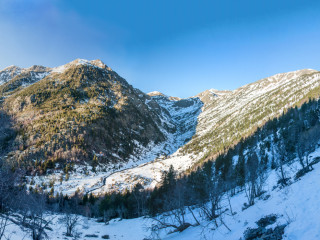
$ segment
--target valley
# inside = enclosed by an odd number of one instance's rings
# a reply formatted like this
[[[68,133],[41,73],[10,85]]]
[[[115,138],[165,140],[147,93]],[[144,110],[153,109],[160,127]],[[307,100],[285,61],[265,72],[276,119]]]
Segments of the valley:
[[[64,239],[64,234],[80,239],[94,238],[113,239],[192,239],[199,237],[205,239],[257,239],[263,235],[267,239],[283,239],[316,238],[318,233],[302,222],[308,213],[313,218],[317,218],[301,205],[307,202],[314,204],[318,191],[312,192],[308,186],[315,183],[319,169],[320,93],[320,72],[308,69],[274,75],[231,91],[207,90],[193,97],[183,99],[166,95],[157,91],[146,94],[132,86],[115,72],[99,60],[91,61],[78,59],[65,65],[54,68],[35,66],[25,69],[12,66],[1,71],[0,154],[1,165],[0,188],[6,210],[0,217],[0,228],[27,240],[31,234],[45,234],[50,239],[53,231],[57,232],[56,239]],[[128,230],[122,234],[119,229],[134,226],[139,230],[134,233]],[[77,227],[67,228],[67,234],[62,229],[70,223]],[[301,188],[306,192],[303,196],[297,196]],[[258,225],[265,221],[271,221],[266,225]],[[296,232],[297,224],[303,229]],[[19,201],[12,201],[17,194]]]
[[[23,137],[16,136],[15,144],[21,149],[9,152],[10,158],[23,159],[30,170],[29,182],[35,182],[38,186],[52,182],[55,190],[65,194],[72,194],[76,191],[84,192],[92,192],[97,195],[113,191],[121,191],[132,188],[138,183],[148,188],[154,188],[161,180],[162,173],[172,165],[177,172],[184,173],[196,168],[201,162],[213,159],[226,149],[235,145],[242,139],[251,135],[268,120],[278,117],[292,107],[299,106],[310,98],[319,98],[320,80],[320,72],[309,69],[280,74],[266,78],[232,91],[208,90],[193,97],[182,99],[167,96],[158,92],[145,94],[130,85],[99,60],[90,61],[78,59],[63,66],[51,69],[40,66],[23,69],[16,67],[10,67],[0,72],[2,84],[3,108],[8,114],[13,115],[17,122],[22,123]],[[39,102],[28,97],[32,91],[38,91],[41,96],[49,93],[48,89],[38,88],[44,84],[54,89],[57,81],[64,85],[68,83],[66,95],[61,100],[62,95],[52,95],[52,89],[49,97]],[[55,132],[47,134],[45,129],[37,130],[38,123],[51,125]],[[61,106],[71,109],[61,121],[56,118],[64,112]],[[89,98],[87,87],[97,92]],[[140,115],[130,115],[137,108]],[[43,172],[42,165],[51,166]],[[84,92],[76,96],[71,91]],[[9,86],[15,86],[14,90],[8,91]],[[103,113],[103,105],[109,113]],[[109,114],[114,111],[116,118]],[[84,133],[89,131],[88,139]],[[88,116],[94,117],[85,121]],[[49,101],[52,107],[47,106]],[[113,82],[109,82],[110,76]],[[36,139],[30,142],[30,138]],[[10,160],[7,154],[6,159]],[[34,125],[31,129],[30,124]]]

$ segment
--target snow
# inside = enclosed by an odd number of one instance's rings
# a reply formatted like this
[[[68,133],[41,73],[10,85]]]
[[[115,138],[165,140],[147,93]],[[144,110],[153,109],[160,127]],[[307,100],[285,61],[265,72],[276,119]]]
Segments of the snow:
[[[231,214],[224,214],[224,221],[231,231],[222,225],[215,229],[213,222],[201,221],[200,226],[190,227],[181,233],[176,233],[168,234],[166,230],[160,233],[161,240],[183,240],[206,239],[223,240],[228,239],[233,240],[237,240],[243,237],[243,233],[248,227],[253,228],[257,227],[255,222],[267,215],[275,213],[278,217],[277,222],[270,226],[274,227],[283,224],[287,224],[283,238],[285,240],[299,240],[303,239],[316,240],[320,238],[320,206],[319,202],[320,196],[319,182],[320,170],[320,164],[313,165],[314,170],[308,173],[300,179],[296,181],[293,180],[293,176],[300,168],[297,159],[293,164],[286,166],[286,172],[291,178],[291,184],[283,188],[277,185],[278,174],[275,170],[269,171],[266,183],[264,187],[266,191],[262,197],[256,200],[254,205],[242,211],[243,205],[247,200],[244,192],[238,193],[231,198],[231,202],[233,210],[236,214],[232,216]],[[148,229],[152,224],[152,220],[143,217],[139,218],[126,220],[115,219],[110,221],[109,226],[103,223],[99,223],[94,219],[88,219],[81,216],[77,230],[81,235],[78,239],[87,239],[84,235],[91,234],[99,235],[100,240],[103,235],[108,234],[110,239],[135,240],[140,240],[149,237],[150,233]],[[54,230],[48,232],[50,239],[64,239],[64,226],[57,220],[62,216],[58,214],[53,214],[54,220],[50,227]],[[6,233],[10,235],[12,240],[19,239],[30,239],[28,235],[15,225],[9,225]],[[312,155],[313,158],[320,157],[320,147]],[[221,205],[223,209],[228,207],[227,199],[224,198]],[[190,212],[186,217],[187,221],[193,222]],[[199,217],[199,209],[194,209],[195,214]],[[271,197],[266,198],[267,194]]]
[[[73,61],[64,65],[59,66],[54,68],[52,68],[52,72],[55,73],[62,73],[66,70],[72,66],[77,66],[82,65],[94,67],[99,68],[104,68],[107,66],[100,60],[91,60],[81,59],[77,59]]]
[[[63,73],[67,68],[67,66],[66,65],[63,65],[56,67],[52,69],[52,73]]]
[[[144,227],[144,223],[151,222],[142,218],[129,220],[131,221],[125,220],[115,219],[110,221],[109,226],[103,223],[99,223],[96,219],[92,219],[81,216],[79,218],[78,224],[76,227],[75,232],[80,235],[77,239],[81,240],[88,239],[102,239],[102,236],[109,235],[110,239],[119,240],[123,240],[127,239],[134,240],[142,240],[146,234]],[[66,238],[65,234],[66,230],[64,224],[59,220],[64,216],[61,214],[51,214],[47,213],[47,219],[53,219],[50,225],[53,231],[47,230],[46,232],[48,235],[48,239],[75,239],[73,238]],[[23,239],[27,240],[31,240],[30,234],[27,229],[22,229],[16,225],[10,224],[6,230],[6,235],[12,240],[19,240]],[[94,233],[99,238],[94,238],[86,237],[86,235],[93,235]],[[122,225],[119,229],[119,222]]]
[[[169,97],[167,96],[162,93],[158,91],[154,91],[147,93],[147,95],[152,96],[162,96]]]
[[[196,162],[206,155],[208,149],[213,147],[210,142],[200,141],[200,152],[187,154],[181,151],[185,146],[213,131],[218,127],[222,128],[231,122],[239,122],[243,120],[252,109],[268,107],[268,109],[273,107],[265,104],[269,101],[276,103],[283,100],[283,97],[288,97],[289,101],[288,105],[280,109],[278,113],[272,112],[273,115],[281,113],[284,108],[288,108],[304,97],[306,93],[310,91],[316,87],[320,86],[320,74],[313,70],[300,70],[276,75],[245,86],[233,91],[218,91],[214,89],[206,91],[210,94],[216,94],[213,100],[208,103],[203,104],[198,97],[183,99],[179,101],[162,95],[156,95],[151,97],[162,107],[160,114],[161,124],[158,126],[167,138],[166,141],[156,145],[152,141],[146,148],[136,143],[137,151],[126,163],[107,167],[106,172],[90,173],[88,176],[78,171],[71,174],[69,181],[63,181],[62,185],[56,184],[54,189],[62,189],[63,193],[71,194],[79,188],[85,191],[91,191],[95,194],[101,194],[115,190],[120,191],[127,189],[131,189],[135,184],[139,183],[143,184],[146,188],[152,188],[158,184],[164,171],[168,170],[171,164],[180,173],[185,171],[192,167]],[[211,136],[223,141],[231,137],[230,133],[222,132],[220,136]],[[170,133],[163,126],[166,124],[172,126],[177,126],[178,130],[174,133]],[[274,92],[278,91],[286,92],[290,90],[290,95],[280,96]],[[59,178],[60,172],[52,176],[42,177],[46,181],[53,177]],[[144,101],[151,109],[151,100],[147,99]],[[186,105],[183,107],[177,107],[184,101]],[[265,115],[264,120],[268,119],[271,115]],[[244,135],[246,128],[240,133],[236,133]],[[312,75],[303,76],[308,73]],[[238,160],[234,158],[234,163]],[[257,105],[258,102],[263,105]]]
[[[10,81],[15,77],[23,73],[30,73],[31,77],[31,80],[26,81],[22,82],[22,87],[26,87],[34,83],[39,81],[44,78],[50,74],[50,69],[45,69],[47,70],[42,72],[37,71],[33,71],[33,67],[27,68],[21,68],[14,66],[10,66],[1,71],[0,72],[0,85],[4,84]]]
[[[6,68],[1,71],[0,72],[0,87],[3,83],[4,84],[9,81],[17,75],[21,73],[22,69],[13,65],[11,66],[10,66]]]
[[[59,180],[62,172],[57,172],[44,176],[37,176],[33,178],[36,184],[40,185],[44,181],[48,186],[50,181],[55,180],[54,189],[64,194],[72,195],[75,191],[92,192],[97,195],[112,191],[121,191],[127,189],[132,189],[138,182],[147,187],[153,188],[160,181],[163,171],[169,169],[170,165],[179,163],[181,165],[176,169],[183,172],[192,166],[192,155],[187,160],[181,156],[177,150],[189,139],[194,135],[197,122],[197,116],[201,113],[202,102],[197,98],[193,98],[185,99],[181,101],[171,100],[167,97],[161,96],[154,96],[153,98],[162,108],[161,114],[160,118],[162,122],[159,127],[166,137],[167,140],[158,144],[151,142],[145,147],[141,145],[138,141],[132,141],[135,143],[136,151],[128,160],[126,163],[121,163],[110,165],[101,166],[97,168],[97,173],[91,172],[91,166],[75,166],[75,171],[69,174],[69,180],[61,183]],[[172,133],[167,131],[163,125],[177,126],[177,130]],[[176,157],[167,159],[167,157],[172,154]],[[150,104],[150,100],[146,99],[146,104]],[[180,103],[186,104],[179,107]],[[84,171],[85,167],[89,171]],[[118,157],[114,153],[113,156]],[[28,177],[30,182],[31,177]]]
[[[271,194],[267,200],[258,200],[255,205],[250,207],[242,212],[243,203],[247,201],[244,193],[238,194],[231,199],[233,211],[238,213],[234,216],[230,216],[226,215],[224,220],[231,230],[230,233],[223,225],[213,231],[204,228],[208,225],[213,226],[210,222],[202,222],[200,227],[191,227],[181,234],[177,233],[168,235],[163,234],[161,239],[186,239],[200,239],[202,233],[208,239],[224,240],[225,239],[240,239],[247,227],[257,227],[255,222],[267,215],[276,213],[279,217],[276,225],[289,223],[285,230],[285,234],[284,239],[292,240],[299,239],[319,239],[320,233],[320,218],[319,214],[320,208],[319,202],[320,196],[320,189],[317,189],[320,175],[320,163],[314,166],[315,169],[300,180],[282,189],[278,187],[274,188],[278,179],[278,174],[274,171],[270,172],[265,188],[266,191],[265,196]],[[287,173],[292,175],[297,171],[298,167],[297,162],[292,165],[287,167]],[[320,148],[313,155],[313,157],[320,156]],[[119,221],[119,229],[123,225]],[[223,206],[227,207],[226,201]]]
[[[211,88],[195,97],[184,99],[171,98],[156,91],[149,93],[151,100],[146,98],[145,103],[152,110],[152,101],[156,101],[161,107],[159,114],[160,120],[159,128],[166,137],[166,141],[156,144],[152,141],[145,147],[135,141],[136,152],[124,163],[105,166],[101,166],[97,173],[93,173],[88,166],[76,166],[76,171],[71,173],[69,181],[57,182],[62,172],[56,172],[48,176],[35,177],[36,183],[47,182],[56,178],[55,189],[61,191],[65,194],[73,194],[78,188],[84,191],[92,191],[96,194],[101,194],[108,191],[129,189],[139,182],[150,188],[154,187],[159,181],[163,172],[171,166],[180,173],[186,171],[202,158],[213,146],[210,141],[214,138],[224,141],[231,137],[231,133],[221,132],[219,136],[213,136],[208,140],[199,142],[200,151],[196,153],[182,154],[183,148],[212,132],[216,129],[224,127],[231,123],[235,124],[240,122],[249,115],[247,114],[258,108],[273,108],[272,104],[266,105],[270,101],[276,104],[285,97],[276,93],[274,98],[269,97],[278,90],[284,93],[290,91],[290,95],[286,96],[289,103],[278,111],[264,117],[257,125],[261,124],[265,120],[282,112],[283,108],[290,108],[295,102],[299,102],[310,90],[320,86],[320,73],[314,70],[307,69],[286,73],[278,74],[247,85],[233,91],[219,91]],[[105,64],[99,60],[76,59],[72,62],[49,70],[42,73],[33,73],[31,83],[23,83],[23,88],[42,79],[52,73],[61,73],[70,67],[76,65],[85,65],[100,68],[106,68]],[[26,70],[13,66],[0,71],[0,85],[8,81],[14,76]],[[209,96],[209,101],[202,103],[200,99]],[[247,133],[245,129],[234,134],[244,135]],[[176,126],[177,131],[173,132],[168,131]],[[84,167],[88,169],[88,174],[84,173]],[[111,155],[117,157],[116,152]],[[141,98],[145,95],[140,94]]]

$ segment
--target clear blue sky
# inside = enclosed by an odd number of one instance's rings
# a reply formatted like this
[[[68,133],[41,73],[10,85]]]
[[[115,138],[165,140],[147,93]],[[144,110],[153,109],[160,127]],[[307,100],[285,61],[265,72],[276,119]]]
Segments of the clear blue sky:
[[[240,86],[277,73],[306,68],[320,69],[320,1],[270,0],[266,1],[230,0],[143,0],[89,0],[0,0],[0,69],[12,64],[25,67],[37,64],[53,67],[64,64],[77,58],[100,59],[126,79],[132,85],[146,92],[157,90],[173,96],[188,97],[210,88],[223,89],[234,89]]]

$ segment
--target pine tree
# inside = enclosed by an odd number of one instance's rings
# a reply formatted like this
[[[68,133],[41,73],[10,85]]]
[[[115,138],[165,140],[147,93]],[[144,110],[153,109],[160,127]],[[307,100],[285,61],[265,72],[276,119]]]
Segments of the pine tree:
[[[245,182],[245,159],[242,150],[239,153],[238,161],[235,168],[236,173],[237,185],[241,187],[242,188],[244,186]]]
[[[88,200],[91,205],[94,205],[95,201],[95,198],[91,192]]]
[[[88,194],[86,194],[88,193],[84,194],[82,201],[82,204],[85,205],[87,204],[88,200]]]
[[[94,155],[92,162],[92,171],[95,172],[96,172],[96,168],[98,165],[98,159],[96,155]]]

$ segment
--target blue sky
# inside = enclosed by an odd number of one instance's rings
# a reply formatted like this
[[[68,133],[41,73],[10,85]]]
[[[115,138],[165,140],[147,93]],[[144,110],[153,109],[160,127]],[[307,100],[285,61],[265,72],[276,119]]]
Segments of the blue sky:
[[[229,0],[220,1],[210,0],[160,0],[120,0],[116,1],[98,0],[85,1],[79,0],[0,0],[0,68],[12,65],[26,67],[37,64],[53,67],[64,64],[77,58],[100,59],[126,79],[130,84],[146,92],[157,90],[173,96],[188,97],[210,88],[221,89],[234,89],[243,85],[277,73],[306,68],[320,69],[320,1],[271,0],[267,1]]]

